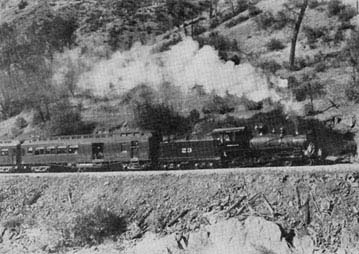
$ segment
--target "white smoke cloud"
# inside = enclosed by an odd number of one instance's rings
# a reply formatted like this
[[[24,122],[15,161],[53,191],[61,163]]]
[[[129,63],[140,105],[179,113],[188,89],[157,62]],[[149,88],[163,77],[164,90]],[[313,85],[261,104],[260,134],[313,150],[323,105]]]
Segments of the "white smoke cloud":
[[[156,89],[164,82],[170,82],[171,84],[182,88],[184,92],[196,85],[202,85],[207,92],[214,90],[221,95],[227,92],[240,96],[245,95],[250,99],[254,101],[260,101],[266,98],[270,98],[275,101],[279,101],[281,97],[276,92],[271,86],[267,77],[248,63],[237,65],[230,61],[225,62],[220,59],[216,50],[209,46],[199,47],[198,43],[190,38],[186,38],[174,46],[167,51],[160,53],[153,53],[153,47],[149,46],[135,45],[131,50],[124,52],[117,52],[108,60],[104,60],[95,64],[91,70],[82,74],[78,82],[79,87],[92,90],[95,94],[102,95],[110,92],[110,85],[120,94],[140,84],[146,84]],[[276,81],[280,87],[286,86],[285,82]]]

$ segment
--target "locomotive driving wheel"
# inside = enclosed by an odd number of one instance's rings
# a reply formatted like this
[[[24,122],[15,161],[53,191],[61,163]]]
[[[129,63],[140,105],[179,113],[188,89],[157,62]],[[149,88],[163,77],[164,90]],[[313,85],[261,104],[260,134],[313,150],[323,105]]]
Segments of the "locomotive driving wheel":
[[[286,166],[293,166],[293,161],[289,160],[290,161],[284,161],[283,165]]]
[[[316,148],[314,143],[312,142],[310,142],[307,147],[305,151],[304,152],[307,157],[311,157],[315,154],[315,150]]]

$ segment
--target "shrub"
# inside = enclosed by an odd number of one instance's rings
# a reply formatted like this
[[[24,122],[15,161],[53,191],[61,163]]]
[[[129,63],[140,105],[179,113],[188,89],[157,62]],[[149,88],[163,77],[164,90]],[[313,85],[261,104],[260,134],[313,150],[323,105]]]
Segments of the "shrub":
[[[78,216],[75,220],[75,223],[73,228],[74,244],[76,245],[83,246],[87,244],[98,244],[102,242],[107,237],[121,234],[125,232],[127,228],[125,218],[117,215],[110,211],[99,206],[96,206],[92,212]]]
[[[250,5],[249,5],[248,9],[248,13],[250,17],[254,17],[262,13],[262,10],[256,6],[252,4]]]
[[[239,13],[246,11],[249,7],[249,2],[246,0],[238,0],[237,3],[236,12]]]
[[[51,110],[51,119],[49,123],[49,130],[52,135],[64,135],[83,134],[87,134],[93,131],[96,126],[92,123],[86,123],[82,121],[80,109],[72,107],[68,101],[63,101],[55,104]]]
[[[354,8],[350,6],[346,5],[340,12],[338,15],[339,19],[342,21],[348,21],[353,18],[357,14],[355,8]]]
[[[355,25],[352,24],[348,21],[343,21],[338,28],[338,30],[345,30],[349,29],[353,30],[355,29]]]
[[[311,0],[310,2],[309,0],[308,6],[310,9],[314,9],[320,5],[320,4],[318,0]]]
[[[294,70],[296,70],[297,71],[302,69],[306,67],[307,66],[307,62],[305,58],[301,57],[296,57],[294,66]],[[287,64],[286,62],[285,67],[289,69],[290,67],[288,62]]]
[[[331,0],[328,4],[328,15],[331,16],[337,15],[341,12],[344,7],[344,6],[340,0]]]
[[[264,12],[255,18],[255,21],[259,29],[261,29],[265,30],[271,27],[275,24],[276,21],[274,16],[271,12],[267,11],[265,12]]]
[[[304,32],[307,38],[308,42],[308,44],[312,44],[316,43],[319,38],[323,36],[327,33],[327,29],[323,27],[313,28],[308,26],[304,26],[303,29]]]
[[[280,40],[273,38],[266,44],[267,49],[271,51],[281,50],[281,49],[285,48],[285,46]]]
[[[323,95],[324,93],[324,87],[322,83],[318,82],[306,82],[304,83],[303,83],[292,90],[295,97],[297,101],[304,101],[305,99],[312,98],[314,99],[319,97]]]
[[[326,64],[323,62],[319,62],[315,67],[315,71],[317,72],[321,72],[325,71],[326,67]]]
[[[221,20],[221,22],[224,22],[234,17],[236,14],[232,12],[228,12],[224,14]]]
[[[202,112],[205,114],[224,114],[235,111],[234,110],[234,109],[230,104],[229,106],[228,100],[226,100],[223,98],[217,95],[211,95],[205,103],[205,104],[202,109]]]
[[[345,94],[348,99],[348,100],[352,101],[356,103],[359,103],[359,87],[357,83],[358,82],[353,81],[345,90]]]
[[[204,26],[200,25],[195,25],[193,31],[192,36],[195,36],[203,33],[207,31],[207,30]]]
[[[297,79],[295,79],[297,78],[293,76],[289,76],[287,80],[288,80],[288,88],[291,89],[295,88],[300,85],[299,84],[299,83]]]
[[[217,32],[211,32],[208,37],[196,37],[195,40],[197,40],[201,48],[204,45],[208,45],[213,46],[216,50],[221,51],[239,51],[239,49],[238,44],[236,40],[231,40],[221,35]]]
[[[290,21],[290,20],[287,15],[285,11],[282,10],[278,12],[275,17],[275,23],[273,24],[273,28],[279,30],[285,27]]]
[[[16,119],[15,126],[20,129],[22,129],[26,127],[27,127],[28,124],[26,120],[22,117],[17,117]]]
[[[334,43],[337,44],[343,41],[344,41],[344,35],[343,31],[338,29],[335,34],[334,37]]]
[[[263,103],[262,101],[258,102],[253,101],[249,99],[245,96],[243,96],[239,99],[241,99],[241,104],[243,104],[247,110],[261,110],[263,107]]]
[[[348,99],[348,100],[352,101],[356,103],[359,103],[359,89],[356,87],[352,87],[345,89],[345,94]]]
[[[333,39],[331,35],[329,33],[325,33],[321,38],[322,42],[325,43],[329,44]]]
[[[269,72],[274,74],[278,70],[282,68],[280,67],[283,67],[274,60],[268,60],[261,62],[259,65],[259,67],[266,71],[270,71]]]
[[[217,27],[221,22],[219,18],[213,18],[210,22],[210,28],[213,29]]]

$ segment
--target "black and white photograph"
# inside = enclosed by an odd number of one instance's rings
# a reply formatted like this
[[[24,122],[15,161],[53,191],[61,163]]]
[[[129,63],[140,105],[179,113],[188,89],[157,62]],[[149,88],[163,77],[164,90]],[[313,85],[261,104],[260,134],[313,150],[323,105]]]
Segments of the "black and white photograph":
[[[359,0],[0,0],[0,254],[359,254]]]

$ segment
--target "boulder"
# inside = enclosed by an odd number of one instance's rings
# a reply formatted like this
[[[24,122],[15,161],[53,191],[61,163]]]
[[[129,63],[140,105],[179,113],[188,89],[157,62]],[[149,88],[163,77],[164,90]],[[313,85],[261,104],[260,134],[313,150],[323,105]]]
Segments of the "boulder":
[[[243,253],[250,254],[259,254],[263,253],[280,254],[308,254],[313,253],[314,246],[312,241],[309,236],[303,236],[299,238],[294,238],[292,248],[286,241],[279,226],[273,222],[268,221],[260,217],[250,216],[243,222],[235,218],[220,221],[212,225],[208,225],[195,232],[185,235],[185,240],[178,237],[178,233],[163,237],[159,237],[151,233],[146,234],[144,238],[133,247],[125,252],[133,254],[170,253],[174,254],[179,253],[189,253],[212,254],[220,253],[233,254]]]

